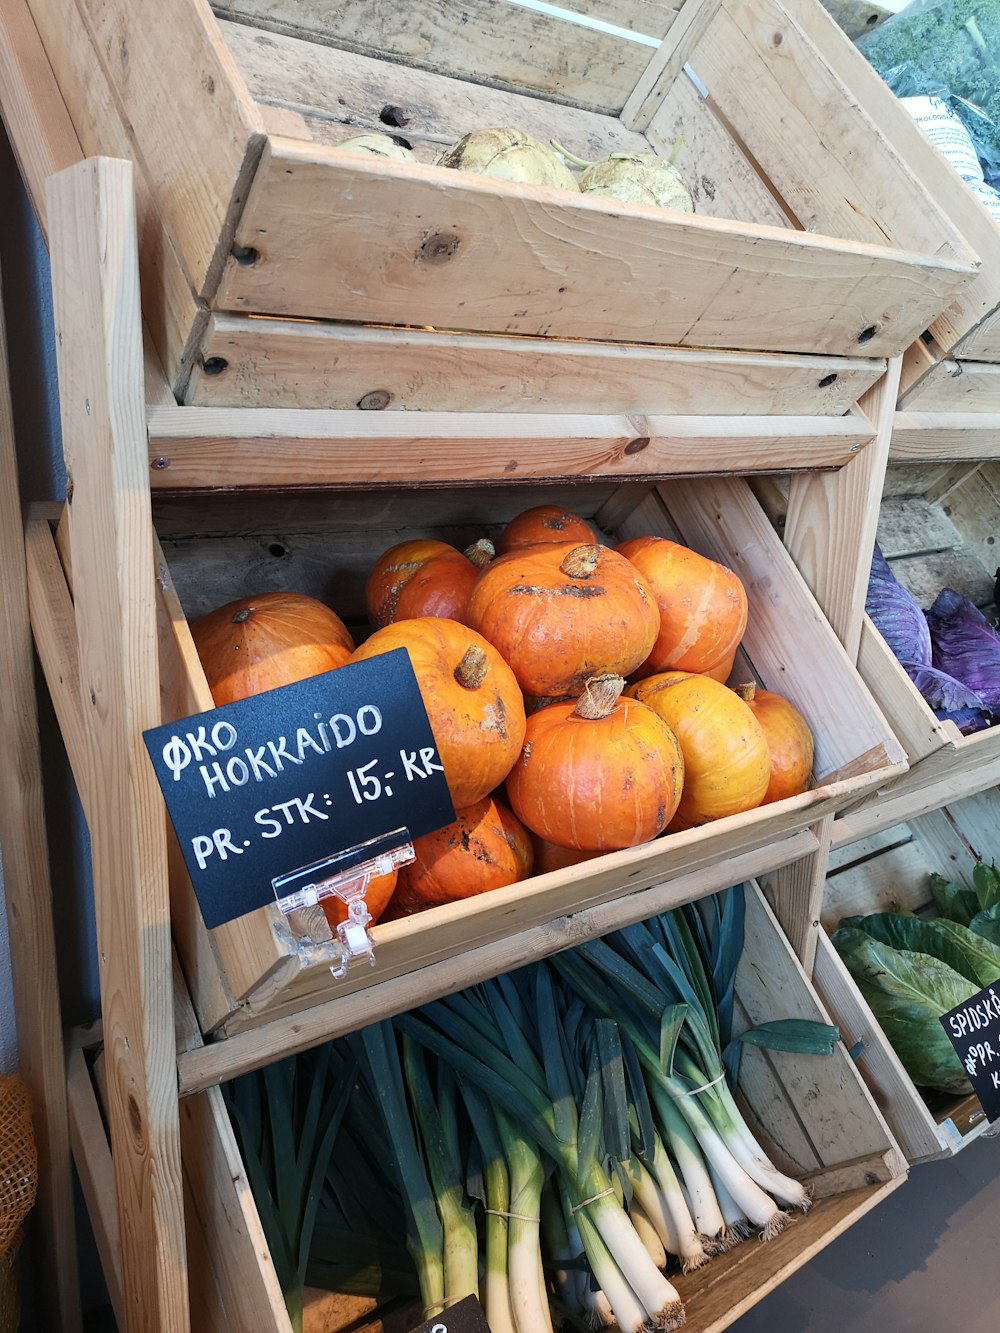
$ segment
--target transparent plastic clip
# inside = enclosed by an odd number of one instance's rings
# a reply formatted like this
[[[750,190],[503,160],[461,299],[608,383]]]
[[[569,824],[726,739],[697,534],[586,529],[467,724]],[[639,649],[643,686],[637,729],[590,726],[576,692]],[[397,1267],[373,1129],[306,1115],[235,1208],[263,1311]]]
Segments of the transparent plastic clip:
[[[332,944],[334,959],[329,968],[334,977],[343,978],[353,963],[365,959],[374,967],[374,942],[369,928],[372,920],[366,901],[366,889],[372,880],[414,860],[415,854],[408,830],[401,828],[273,879],[272,883],[278,907],[287,919],[305,954],[320,949],[324,958],[329,958]],[[331,896],[339,899],[347,905],[347,918],[331,931],[320,904]]]

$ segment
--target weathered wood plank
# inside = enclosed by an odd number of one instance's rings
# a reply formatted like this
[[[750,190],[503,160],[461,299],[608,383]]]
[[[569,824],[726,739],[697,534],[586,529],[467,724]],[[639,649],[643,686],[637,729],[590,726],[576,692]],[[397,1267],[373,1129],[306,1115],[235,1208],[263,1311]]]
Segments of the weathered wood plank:
[[[934,551],[947,550],[962,546],[962,538],[957,528],[940,507],[916,496],[883,498],[878,518],[877,539],[883,553],[889,561],[901,556],[920,555]]]
[[[962,460],[986,460],[1000,457],[1000,413],[973,412],[953,413],[934,413],[909,410],[895,413],[890,456],[893,462],[910,464],[945,458],[951,462]]]
[[[246,262],[229,261],[216,302],[224,310],[500,332],[765,351],[889,355],[901,352],[955,290],[971,278],[971,269],[955,260],[924,257],[886,247],[685,214],[412,164],[354,156],[293,140],[272,139],[265,152],[234,238]],[[379,234],[378,263],[372,263],[374,234]],[[341,209],[345,191],[351,196],[351,211]]]
[[[90,743],[86,755],[92,817],[90,823],[113,1148],[127,1329],[151,1333],[187,1327],[188,1307],[175,1073],[165,832],[162,802],[142,744],[142,730],[159,722],[152,550],[142,397],[142,350],[131,165],[93,158],[50,179],[48,204],[63,444],[75,491],[71,514],[82,701]]]
[[[624,124],[633,129],[645,130],[661,106],[668,91],[696,50],[699,42],[718,12],[722,0],[686,0],[660,46],[646,66],[624,105],[621,118]]]
[[[656,0],[647,5],[576,2],[572,9],[652,39],[644,43],[498,0],[413,0],[402,8],[391,0],[296,0],[214,0],[216,11],[246,25],[454,77],[618,114],[660,40],[675,20],[678,5]]]
[[[945,359],[941,360],[900,398],[900,408],[908,413],[964,413],[1000,415],[1000,365],[984,361]]]
[[[27,577],[5,323],[0,304],[0,682],[0,747],[7,771],[0,785],[0,846],[10,946],[10,970],[20,1072],[31,1096],[34,1134],[39,1160],[38,1216],[42,1251],[35,1257],[52,1275],[37,1291],[50,1324],[71,1333],[82,1328],[73,1215],[73,1183],[66,1115],[66,1093],[55,935],[27,589]]]
[[[392,411],[623,413],[702,415],[836,415],[847,410],[884,371],[884,362],[770,354],[711,352],[620,344],[593,344],[546,339],[524,339],[219,316],[209,322],[199,363],[188,390],[187,403],[193,406],[350,409],[371,404]]]
[[[821,0],[822,5],[831,15],[846,34],[853,40],[875,29],[891,15],[892,11],[876,4],[868,3],[864,0]]]

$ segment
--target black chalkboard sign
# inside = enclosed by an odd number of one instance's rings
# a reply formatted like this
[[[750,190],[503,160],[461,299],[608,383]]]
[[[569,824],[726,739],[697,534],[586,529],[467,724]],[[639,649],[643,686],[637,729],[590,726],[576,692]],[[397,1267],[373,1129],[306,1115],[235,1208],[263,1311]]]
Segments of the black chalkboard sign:
[[[215,927],[275,901],[273,879],[405,827],[412,839],[454,821],[455,813],[427,715],[406,650],[400,649],[145,732],[144,737],[207,927]],[[364,851],[344,857],[338,868],[347,870],[367,858]]]
[[[968,1076],[990,1122],[1000,1119],[1000,983],[986,988],[946,1014],[940,1020]]]
[[[491,1333],[482,1306],[476,1297],[469,1296],[446,1309],[441,1315],[419,1325],[412,1333]]]

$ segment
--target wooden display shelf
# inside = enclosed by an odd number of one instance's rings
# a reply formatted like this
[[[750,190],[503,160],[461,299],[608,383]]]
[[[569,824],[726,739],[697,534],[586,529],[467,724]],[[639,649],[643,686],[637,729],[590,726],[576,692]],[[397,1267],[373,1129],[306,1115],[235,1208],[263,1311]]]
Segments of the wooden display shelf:
[[[779,1169],[813,1184],[816,1199],[808,1216],[795,1216],[781,1236],[765,1245],[751,1241],[676,1283],[686,1306],[686,1329],[719,1333],[905,1181],[905,1166],[888,1128],[841,1045],[831,1057],[805,1057],[746,1049],[739,1088],[751,1124]],[[199,1333],[235,1328],[288,1333],[289,1325],[224,1101],[217,1087],[186,1097],[181,1106],[181,1130],[191,1267],[197,1278],[191,1293]],[[758,889],[748,888],[746,950],[737,975],[737,1027],[796,1016],[828,1022],[823,1008]],[[393,1333],[392,1314],[372,1313],[372,1302],[315,1296],[306,1308],[304,1333],[341,1333],[361,1328]],[[96,1131],[79,1135],[74,1148],[82,1154],[81,1175],[89,1181],[101,1226],[114,1227],[113,1210],[99,1204],[111,1186],[106,1137]],[[99,1114],[96,1091],[79,1050],[69,1079],[73,1123],[96,1125]],[[113,1257],[116,1247],[110,1242],[101,1251]],[[112,1272],[111,1290],[121,1289]]]
[[[922,1092],[913,1082],[827,936],[844,916],[892,910],[931,912],[928,878],[932,872],[970,884],[975,863],[1000,859],[1000,793],[995,788],[866,833],[863,824],[836,821],[817,952],[813,980],[849,1048],[863,1043],[856,1064],[910,1163],[951,1156],[981,1134],[989,1125],[977,1097]]]
[[[882,129],[893,99],[816,0],[669,0],[589,6],[572,21],[510,3],[424,1],[400,17],[358,2],[339,6],[334,30],[319,6],[246,0],[209,7],[203,0],[166,0],[139,18],[125,2],[28,0],[28,7],[84,153],[125,157],[136,163],[145,315],[171,386],[182,401],[202,404],[423,407],[429,381],[480,386],[482,408],[519,411],[525,403],[592,404],[602,382],[614,409],[653,412],[792,412],[833,416],[947,309],[963,305],[979,264],[974,249]],[[687,215],[449,171],[432,164],[439,149],[471,128],[512,123],[587,156],[631,148],[669,154],[680,137],[699,212]],[[417,145],[416,165],[345,154],[336,145],[363,129],[386,129]]]

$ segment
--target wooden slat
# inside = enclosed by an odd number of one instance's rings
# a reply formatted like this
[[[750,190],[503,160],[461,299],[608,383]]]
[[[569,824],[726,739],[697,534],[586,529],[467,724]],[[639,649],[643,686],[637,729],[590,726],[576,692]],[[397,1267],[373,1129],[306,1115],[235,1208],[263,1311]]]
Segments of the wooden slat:
[[[71,509],[77,630],[80,647],[81,698],[92,743],[86,756],[93,817],[90,822],[116,1189],[127,1329],[150,1333],[184,1328],[188,1318],[170,973],[170,937],[162,802],[142,744],[142,730],[159,722],[151,540],[141,381],[142,354],[131,166],[95,158],[50,179],[48,201],[63,444],[75,494]]]
[[[926,905],[929,899],[928,878],[929,868],[925,847],[915,840],[884,850],[879,856],[842,870],[829,877],[823,909],[823,925],[829,931],[833,931],[844,917],[894,911],[913,911]]]
[[[996,419],[1000,414],[1000,365],[982,361],[942,359],[900,399],[900,406],[906,413],[929,414],[989,414],[994,418],[993,429],[996,430]]]
[[[846,34],[853,40],[874,30],[891,15],[893,11],[877,4],[867,3],[867,0],[821,0],[823,6],[831,15]]]
[[[32,1099],[34,1135],[39,1158],[38,1216],[42,1252],[35,1257],[53,1276],[37,1289],[48,1323],[72,1333],[81,1327],[72,1203],[72,1174],[67,1126],[58,977],[30,625],[6,329],[0,305],[0,682],[0,748],[5,758],[6,773],[0,785],[0,847],[10,949],[10,971],[20,1070]]]
[[[224,310],[454,328],[457,322],[471,330],[708,347],[882,356],[901,352],[972,273],[967,264],[866,244],[630,205],[424,166],[363,159],[291,140],[273,139],[265,152],[234,240],[255,262],[229,262],[216,302]],[[378,264],[372,262],[372,236],[378,236]],[[341,207],[346,192],[352,200],[349,213]]]
[[[699,42],[719,10],[721,0],[686,0],[655,55],[648,63],[624,104],[621,117],[624,124],[632,129],[645,130],[661,106],[668,91],[696,50]]]
[[[884,371],[884,361],[719,352],[455,334],[396,329],[217,316],[210,321],[186,402],[202,407],[343,409],[372,404],[393,411],[529,412],[712,415],[835,415],[845,412]]]
[[[510,929],[490,944],[468,948],[432,965],[404,972],[373,987],[342,994],[216,1042],[178,1055],[179,1084],[183,1096],[265,1064],[278,1053],[287,1054],[465,987],[481,979],[513,969],[529,957],[543,957],[703,895],[709,885],[728,883],[712,864],[613,901],[590,906],[525,929],[518,929],[514,917]],[[774,844],[767,855],[734,852],[728,863],[733,883],[753,873],[748,869],[756,860],[778,865],[781,857],[796,857],[815,849],[815,839],[806,831]]]
[[[950,517],[962,534],[964,549],[969,558],[977,561],[990,581],[995,575],[1000,555],[997,550],[997,540],[1000,535],[1000,463],[989,462],[969,475],[947,495],[943,502]]]
[[[898,557],[910,556],[961,547],[962,539],[956,526],[938,505],[932,504],[920,497],[912,496],[884,497],[881,503],[878,520],[877,538],[880,548],[888,561],[895,562]]]
[[[827,476],[806,479],[794,477],[790,482],[788,511],[783,535],[784,542],[852,660],[857,660],[873,548],[879,513],[879,503],[889,451],[900,365],[898,358],[892,361],[886,374],[862,399],[860,410],[875,430],[875,440],[851,466]]]
[[[782,867],[762,880],[768,901],[780,923],[793,950],[807,975],[811,975],[815,953],[834,817],[829,815],[812,829],[818,843],[818,850],[811,855]]]
[[[105,5],[99,0],[28,0],[81,138],[85,137],[76,109],[92,95],[89,87],[105,79],[111,91],[118,121],[128,127],[132,159],[145,177],[157,210],[166,220],[183,265],[197,294],[210,295],[229,246],[233,209],[242,196],[263,141],[262,126],[251,99],[222,40],[206,0],[169,0],[140,12],[130,6]],[[91,63],[65,82],[56,60],[77,7],[91,41]],[[96,142],[87,152],[118,152],[104,138],[106,122],[103,116],[92,125]]]
[[[93,47],[78,6],[65,0],[28,0],[45,40],[45,56],[51,64],[47,81],[42,67],[27,88],[33,99],[32,117],[43,124],[51,111],[44,90],[56,81],[72,119],[80,150],[73,160],[102,153],[128,159],[135,153],[105,78],[96,70]],[[144,277],[145,316],[164,364],[170,367],[170,376],[183,383],[205,315],[196,298],[143,169],[136,171],[136,206],[141,270]],[[44,228],[45,215],[42,199],[35,204]],[[44,177],[36,182],[36,190],[44,197]],[[53,169],[70,164],[60,159],[51,163]],[[64,140],[67,153],[73,145]],[[26,44],[31,34],[23,33]]]
[[[150,484],[167,489],[314,485],[361,486],[463,484],[495,480],[628,479],[673,474],[840,467],[852,459],[872,435],[866,423],[852,417],[690,417],[578,415],[515,413],[408,413],[275,409],[153,408],[149,414]]]
[[[878,704],[907,754],[910,763],[916,763],[942,746],[954,746],[958,731],[953,725],[940,722],[923,700],[916,688],[868,617],[864,617],[859,648],[858,667],[863,679],[868,683]]]
[[[106,1131],[84,1051],[78,1047],[69,1052],[66,1073],[66,1090],[68,1098],[69,1124],[75,1163],[109,1299],[118,1328],[126,1327],[124,1299],[116,1206],[114,1170]]]
[[[215,6],[220,12],[246,24],[456,77],[614,113],[620,110],[651,54],[651,47],[498,0],[414,0],[402,7],[389,0],[338,0],[334,14],[323,0],[223,0]],[[582,2],[563,7],[660,39],[671,24],[677,7],[657,0],[645,6]],[[622,25],[615,11],[624,8],[631,22]]]
[[[0,14],[0,109],[22,178],[43,232],[45,228],[45,181],[48,176],[80,160],[84,154],[25,0],[8,0]]]
[[[613,151],[649,151],[642,135],[627,129],[616,116],[566,106],[558,102],[452,77],[366,55],[223,21],[219,30],[261,112],[269,117],[275,111],[298,118],[293,133],[269,123],[269,131],[333,146],[364,131],[387,132],[381,117],[384,107],[394,107],[406,123],[389,131],[405,138],[420,161],[430,162],[470,130],[495,126],[510,126],[526,131],[547,145],[552,138],[580,157],[595,159]],[[636,46],[637,72],[653,52]],[[503,6],[516,13],[504,0],[492,6],[497,15]]]
[[[713,100],[703,97],[692,79],[685,74],[674,81],[645,134],[654,150],[668,158],[677,149],[677,166],[691,191],[696,213],[714,217],[737,219],[783,228],[792,227],[792,221],[780,202],[715,113]]]
[[[961,339],[1000,307],[1000,231],[942,155],[935,150],[900,101],[889,92],[883,80],[851,44],[846,42],[819,5],[796,0],[795,19],[810,41],[822,51],[824,60],[841,80],[870,122],[878,127],[894,155],[923,186],[935,212],[944,211],[982,265],[977,280],[945,306],[930,326],[942,351],[961,350]],[[978,359],[1000,359],[998,355],[979,350],[965,354]],[[898,203],[905,194],[894,195]],[[867,201],[859,200],[864,209]]]

